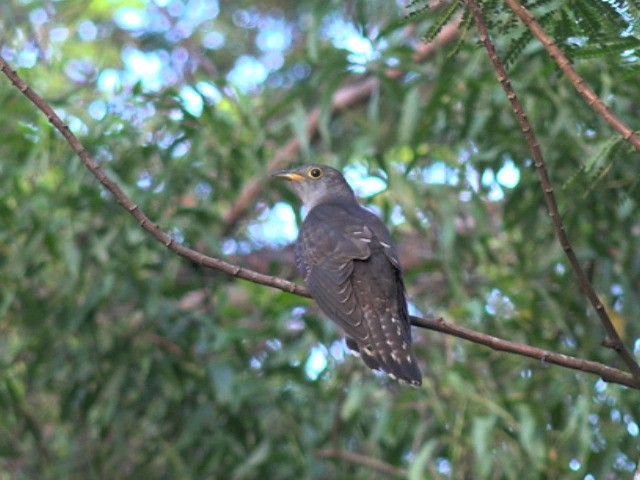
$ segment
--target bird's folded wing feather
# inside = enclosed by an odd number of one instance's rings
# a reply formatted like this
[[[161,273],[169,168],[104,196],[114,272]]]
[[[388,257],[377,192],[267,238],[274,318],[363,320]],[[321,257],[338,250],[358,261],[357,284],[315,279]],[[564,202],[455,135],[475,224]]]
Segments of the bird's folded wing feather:
[[[349,211],[333,205],[322,205],[312,210],[307,217],[301,229],[296,249],[297,264],[312,295],[323,311],[342,327],[348,335],[356,340],[365,341],[369,334],[362,309],[359,304],[352,279],[354,269],[353,260],[367,260],[371,254],[371,242],[382,243],[374,232],[375,224],[364,210]],[[382,225],[389,247],[391,251],[391,242],[386,231]],[[394,251],[390,252],[393,257],[392,265],[398,261]],[[381,223],[374,215],[370,214],[374,220]]]

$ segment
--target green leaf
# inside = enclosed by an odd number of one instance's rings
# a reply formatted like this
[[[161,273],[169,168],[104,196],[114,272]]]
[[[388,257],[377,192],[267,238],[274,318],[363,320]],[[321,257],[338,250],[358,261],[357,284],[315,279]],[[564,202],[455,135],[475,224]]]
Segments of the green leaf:
[[[404,99],[402,111],[398,128],[398,135],[399,145],[408,144],[415,134],[418,124],[418,120],[421,113],[421,102],[419,88],[416,86],[409,89]]]
[[[432,458],[438,443],[434,440],[429,440],[422,446],[409,466],[407,478],[410,480],[422,480],[426,478],[425,474],[428,464]]]

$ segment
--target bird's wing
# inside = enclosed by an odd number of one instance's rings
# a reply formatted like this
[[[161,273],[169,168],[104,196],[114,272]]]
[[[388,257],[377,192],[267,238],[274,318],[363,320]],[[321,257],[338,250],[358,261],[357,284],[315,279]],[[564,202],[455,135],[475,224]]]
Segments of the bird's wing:
[[[323,311],[333,320],[340,325],[349,336],[361,341],[367,338],[368,332],[351,280],[354,260],[366,260],[371,255],[370,244],[374,233],[363,222],[344,209],[332,204],[323,204],[310,211],[301,228],[296,248],[296,258],[298,267],[310,292]]]
[[[331,204],[323,204],[311,210],[301,228],[296,250],[297,264],[313,297],[324,312],[345,331],[349,339],[350,348],[360,351],[367,365],[375,369],[382,369],[399,379],[420,385],[421,375],[411,352],[411,332],[398,257],[386,228],[376,216],[359,207],[354,208]]]
[[[361,208],[360,216],[373,233],[383,248],[384,254],[398,272],[398,276],[401,281],[401,267],[398,253],[387,228],[381,220],[373,213],[363,208]]]
[[[358,300],[358,306],[369,334],[365,342],[354,339],[365,362],[372,368],[379,368],[398,379],[416,385],[421,384],[421,374],[411,350],[411,329],[405,297],[404,288],[400,272],[389,259],[387,249],[375,236],[371,243],[371,256],[365,261],[355,261],[351,281],[355,295]]]

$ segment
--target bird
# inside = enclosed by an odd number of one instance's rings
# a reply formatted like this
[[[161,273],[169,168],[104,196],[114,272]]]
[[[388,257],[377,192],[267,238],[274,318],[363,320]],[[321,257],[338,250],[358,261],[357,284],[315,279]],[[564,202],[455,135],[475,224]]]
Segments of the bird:
[[[296,266],[309,292],[322,311],[345,332],[347,348],[358,353],[369,368],[383,371],[392,378],[414,386],[422,385],[422,375],[412,350],[411,326],[399,256],[388,229],[379,217],[360,205],[353,191],[340,171],[329,166],[318,164],[312,164],[293,169],[277,171],[271,175],[288,181],[288,185],[302,202],[306,212],[295,246]]]

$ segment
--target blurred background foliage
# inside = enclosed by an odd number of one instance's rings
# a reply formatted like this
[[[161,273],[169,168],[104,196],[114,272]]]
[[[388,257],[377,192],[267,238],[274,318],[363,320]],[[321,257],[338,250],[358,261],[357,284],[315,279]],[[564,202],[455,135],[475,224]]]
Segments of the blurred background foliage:
[[[497,352],[433,332],[415,331],[416,349],[426,378],[422,389],[405,388],[372,373],[345,351],[340,335],[310,301],[193,266],[152,240],[103,190],[34,106],[4,79],[0,79],[0,479],[178,478],[221,479],[279,478],[630,478],[640,455],[638,392],[572,371]],[[487,333],[623,368],[614,353],[600,346],[604,331],[581,295],[554,236],[528,150],[495,75],[468,21],[429,56],[416,54],[450,17],[455,22],[462,9],[374,0],[341,2],[287,1],[123,0],[57,1],[6,0],[0,6],[2,56],[58,111],[98,162],[155,221],[178,240],[205,253],[278,276],[294,279],[291,246],[302,211],[283,185],[267,182],[270,167],[316,161],[342,168],[367,205],[384,218],[400,246],[412,308]],[[580,98],[541,48],[498,1],[481,2],[500,54],[508,58],[513,81],[539,138],[573,246],[631,350],[640,354],[640,285],[638,153],[631,150]],[[634,129],[640,116],[637,1],[546,0],[528,3],[594,90]],[[348,86],[365,93],[333,115],[331,101]],[[317,134],[309,137],[304,127],[313,112],[318,114]],[[249,198],[251,208],[230,216],[239,198]]]

